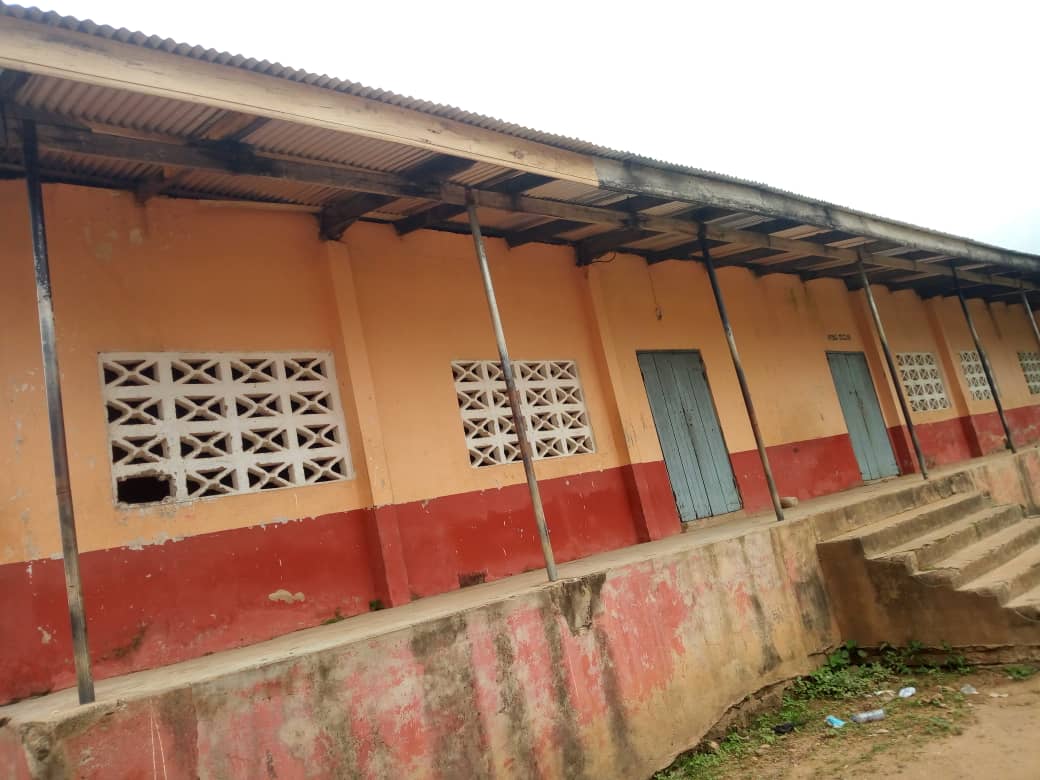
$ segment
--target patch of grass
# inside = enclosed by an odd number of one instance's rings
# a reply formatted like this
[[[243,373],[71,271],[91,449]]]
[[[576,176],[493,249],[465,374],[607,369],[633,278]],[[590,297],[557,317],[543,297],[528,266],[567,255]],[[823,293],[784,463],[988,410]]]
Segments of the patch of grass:
[[[946,659],[942,666],[946,670],[960,674],[966,674],[970,671],[971,667],[965,656],[959,653],[956,653],[948,642],[942,642],[943,648],[947,655]]]
[[[971,668],[965,656],[959,653],[947,642],[942,642],[941,654],[931,650],[919,641],[912,640],[906,647],[896,647],[884,642],[879,649],[879,663],[895,674],[904,675],[915,673],[935,674],[941,672],[967,673]]]
[[[793,744],[846,745],[837,761],[848,762],[847,750],[856,750],[861,743],[865,751],[859,759],[865,762],[882,751],[907,742],[876,736],[891,733],[907,738],[925,739],[960,733],[959,722],[970,715],[963,696],[950,685],[960,685],[953,676],[971,671],[966,659],[945,644],[939,658],[917,641],[903,648],[884,646],[873,659],[854,642],[847,642],[828,655],[824,664],[808,675],[795,681],[783,698],[781,709],[757,716],[748,727],[730,732],[724,739],[679,757],[671,766],[655,775],[655,780],[706,780],[748,771],[757,777],[770,761],[784,760]],[[823,718],[830,713],[848,721],[851,712],[881,707],[886,711],[885,722],[860,725],[851,723],[839,730],[823,726]],[[925,682],[934,693],[925,696],[922,689],[911,699],[878,700],[871,695],[879,689],[895,690],[908,685],[922,686]],[[784,723],[794,723],[794,733],[778,737],[772,727]],[[1039,670],[1021,666],[1016,679],[1025,679]],[[784,740],[793,740],[776,753],[769,747]]]
[[[878,664],[838,668],[825,665],[795,682],[793,687],[796,695],[805,700],[840,700],[859,697],[871,692],[889,679],[890,673],[886,668]]]
[[[1004,671],[1007,675],[1009,679],[1020,681],[1028,679],[1040,671],[1035,667],[1028,665],[1012,665],[1004,668]]]
[[[735,730],[710,748],[700,752],[691,752],[679,757],[671,766],[655,775],[655,780],[708,780],[716,776],[718,770],[726,764],[748,756],[765,745],[771,745],[781,739],[773,730],[774,726],[785,723],[793,723],[797,729],[807,723],[811,715],[808,701],[797,696],[789,694],[784,696],[779,710],[758,715],[747,729]]]
[[[928,719],[924,726],[925,733],[934,736],[942,736],[952,734],[959,734],[960,730],[947,718],[935,716]]]

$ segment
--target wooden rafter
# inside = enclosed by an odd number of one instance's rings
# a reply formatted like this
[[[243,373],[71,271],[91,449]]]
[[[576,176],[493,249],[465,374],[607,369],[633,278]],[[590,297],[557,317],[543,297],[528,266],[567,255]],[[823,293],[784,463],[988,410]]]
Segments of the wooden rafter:
[[[579,264],[585,265],[597,258],[627,243],[633,242],[653,234],[646,230],[638,228],[622,228],[596,235],[578,242],[576,248]]]
[[[114,158],[148,164],[198,169],[304,183],[398,198],[421,198],[450,205],[466,206],[468,188],[445,181],[417,182],[405,176],[262,154],[244,145],[211,144],[191,145],[43,125],[38,128],[41,147],[73,154]],[[863,254],[864,261],[873,266],[915,273],[930,273],[937,277],[953,277],[950,267],[857,250],[822,245],[809,241],[721,227],[686,217],[665,217],[534,197],[527,195],[472,188],[471,195],[479,207],[584,223],[681,236],[697,236],[703,223],[708,238],[727,243],[740,243],[750,248],[773,249],[852,264]],[[1030,282],[1002,276],[963,271],[960,278],[982,284],[1030,290],[1039,289]]]
[[[20,71],[4,69],[0,71],[0,100],[6,100],[15,97],[16,93],[21,89],[30,78],[30,74]]]
[[[510,247],[517,247],[529,243],[550,241],[563,233],[582,227],[587,223],[568,220],[552,220],[523,230],[511,233],[507,238],[507,242]]]
[[[552,239],[561,234],[578,228],[584,223],[561,219],[553,220],[513,234],[508,237],[507,241],[511,247],[519,246],[527,243],[540,242]],[[634,214],[664,202],[659,198],[636,195],[610,204],[606,207]],[[601,247],[599,251],[607,251],[621,244],[616,244],[612,246]],[[636,240],[630,238],[626,241]]]
[[[465,205],[461,206],[449,204],[438,204],[427,209],[395,222],[394,226],[398,235],[405,235],[416,230],[436,227],[466,212]],[[525,192],[536,188],[552,180],[547,177],[527,172],[486,186],[487,190],[506,194]]]
[[[339,240],[345,230],[359,218],[396,200],[395,196],[366,193],[357,195],[349,195],[338,198],[324,207],[319,217],[319,233],[323,240]],[[474,161],[463,158],[444,156],[439,156],[412,166],[404,175],[419,184],[435,182],[461,173],[474,165]]]
[[[338,241],[345,230],[359,218],[370,212],[375,211],[393,201],[390,196],[367,193],[357,193],[338,198],[321,209],[319,216],[319,235],[323,240]]]

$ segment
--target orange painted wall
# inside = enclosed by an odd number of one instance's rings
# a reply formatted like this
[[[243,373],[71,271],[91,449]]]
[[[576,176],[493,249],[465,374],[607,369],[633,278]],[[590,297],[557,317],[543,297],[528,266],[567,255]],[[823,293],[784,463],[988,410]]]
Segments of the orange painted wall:
[[[140,207],[129,193],[50,185],[44,190],[72,478],[81,550],[150,543],[170,538],[348,510],[370,504],[363,455],[352,445],[356,480],[140,509],[118,509],[114,506],[97,359],[99,351],[332,350],[351,444],[359,440],[326,262],[310,215],[159,199]],[[52,556],[60,551],[42,379],[27,208],[22,182],[0,182],[0,348],[0,404],[0,563]]]
[[[312,215],[159,198],[141,207],[128,193],[49,185],[46,200],[74,491],[83,550],[123,546],[385,504],[401,504],[523,483],[520,464],[477,469],[469,465],[449,367],[454,359],[495,359],[496,351],[469,236],[424,231],[399,238],[388,226],[357,223],[335,247],[320,243]],[[96,357],[99,351],[330,349],[336,361],[356,478],[347,482],[131,510],[114,507]],[[754,445],[706,275],[699,264],[672,261],[649,267],[639,258],[619,254],[614,261],[576,269],[571,249],[535,244],[512,250],[494,238],[487,243],[506,330],[514,359],[574,359],[579,366],[597,449],[594,454],[539,461],[539,478],[556,479],[662,458],[635,353],[643,349],[700,349],[730,452],[748,452]],[[768,446],[843,435],[845,429],[826,359],[827,350],[865,351],[878,387],[885,387],[885,374],[861,293],[849,293],[837,279],[802,282],[789,275],[754,276],[744,269],[724,268],[720,276]],[[0,290],[0,371],[5,412],[0,422],[0,564],[49,556],[59,551],[39,353],[26,205],[21,182],[0,183],[0,264],[6,283]],[[961,379],[935,330],[955,349],[971,345],[954,299],[923,303],[912,293],[874,289],[895,351],[938,351],[949,390]],[[1019,306],[975,304],[1009,407],[1032,404],[1017,362],[1017,351],[1036,349]],[[952,391],[953,409],[918,416],[926,423],[968,414]],[[891,390],[878,393],[889,425],[899,422]],[[360,353],[365,362],[354,379],[348,361]],[[377,475],[377,491],[368,486],[369,464]]]
[[[844,433],[845,426],[826,358],[826,351],[862,349],[862,338],[848,303],[848,293],[841,282],[829,280],[804,284],[794,276],[778,275],[756,277],[745,269],[723,268],[718,272],[739,348],[767,445],[772,446]],[[662,456],[636,357],[637,350],[698,349],[702,354],[729,452],[749,451],[755,446],[706,272],[699,263],[671,261],[648,267],[640,257],[618,255],[612,263],[592,266],[588,273],[608,325],[625,401],[620,414],[634,462],[658,461]],[[849,341],[829,341],[827,335],[848,334]]]
[[[885,329],[892,352],[930,352],[935,354],[939,362],[945,388],[951,405],[949,409],[912,413],[913,422],[920,424],[943,422],[965,415],[967,411],[955,385],[957,377],[955,370],[960,368],[950,363],[948,352],[937,335],[930,317],[927,303],[911,290],[892,291],[874,284],[872,288]],[[889,425],[897,425],[898,417],[891,417],[888,421]]]
[[[400,503],[521,483],[524,478],[521,464],[475,468],[470,466],[452,378],[451,361],[463,359],[498,359],[471,238],[423,230],[400,238],[389,226],[359,223],[343,237],[350,256],[392,486],[392,501]],[[596,446],[596,453],[537,461],[536,472],[541,480],[615,467],[624,462],[617,448],[617,418],[604,393],[605,377],[589,317],[584,277],[569,248],[534,244],[511,250],[499,239],[487,239],[489,259],[511,357],[515,360],[568,359],[577,361]]]
[[[1037,352],[1038,348],[1024,309],[1018,304],[995,303],[989,304],[981,300],[969,300],[969,305],[975,325],[994,372],[1004,407],[1010,409],[1037,404],[1039,398],[1030,394],[1018,358],[1018,351]],[[934,307],[937,321],[943,330],[950,348],[950,362],[956,367],[955,377],[961,389],[969,412],[974,415],[991,413],[996,409],[992,400],[971,400],[960,365],[958,351],[975,350],[974,344],[958,301],[955,297],[934,298],[928,302]]]

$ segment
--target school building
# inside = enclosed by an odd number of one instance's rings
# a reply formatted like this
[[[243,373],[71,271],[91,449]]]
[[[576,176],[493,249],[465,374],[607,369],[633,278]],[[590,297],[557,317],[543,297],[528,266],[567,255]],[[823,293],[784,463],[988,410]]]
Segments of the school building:
[[[327,623],[330,632],[431,597],[543,569],[546,564],[478,255],[485,252],[551,548],[558,565],[707,528],[720,533],[761,514],[771,522],[794,504],[920,470],[913,435],[930,471],[1040,443],[1040,342],[1032,310],[1040,298],[1040,258],[723,176],[645,159],[325,76],[0,3],[0,105],[5,144],[0,151],[0,586],[0,704],[63,689],[76,684],[69,595],[81,598],[92,677],[103,680],[228,651]],[[769,582],[781,590],[815,560],[807,540]],[[754,556],[728,575],[734,582],[762,575]],[[68,480],[61,475],[55,424],[66,438]],[[70,527],[78,544],[78,572],[68,573]],[[53,315],[54,341],[41,343],[41,322]],[[829,616],[804,630],[828,632]],[[695,597],[679,589],[673,609]]]

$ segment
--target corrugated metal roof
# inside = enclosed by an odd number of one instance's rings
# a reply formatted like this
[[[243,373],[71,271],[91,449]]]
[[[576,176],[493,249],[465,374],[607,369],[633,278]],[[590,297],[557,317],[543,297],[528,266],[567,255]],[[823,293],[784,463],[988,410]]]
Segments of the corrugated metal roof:
[[[148,178],[159,174],[162,170],[157,166],[127,161],[107,159],[63,153],[50,150],[41,150],[40,155],[41,163],[45,168],[66,169],[85,176],[95,176],[111,179],[129,181]]]
[[[159,132],[187,139],[224,112],[218,108],[96,86],[68,80],[52,78],[31,78],[18,92],[19,102],[28,107],[85,121],[124,126],[143,132]]]
[[[39,9],[0,2],[0,14],[73,31],[187,57],[206,62],[238,68],[370,99],[534,141],[582,153],[593,154],[619,160],[634,159],[634,155],[566,136],[544,132],[450,106],[419,99],[327,75],[312,73],[273,62],[187,44],[158,36],[111,26]]]
[[[270,120],[243,140],[261,151],[295,156],[386,172],[401,172],[421,162],[438,157],[438,153],[381,140],[368,138],[325,129],[305,126],[278,120]]]
[[[369,99],[535,142],[579,153],[756,187],[760,189],[798,198],[806,202],[827,207],[837,205],[750,180],[742,179],[703,169],[670,163],[646,156],[602,146],[571,137],[545,132],[451,106],[431,102],[323,74],[317,74],[269,61],[179,42],[158,36],[83,20],[36,8],[4,3],[0,0],[0,14],[190,58],[205,62],[237,68]],[[952,238],[960,237],[841,206],[847,211]]]
[[[244,200],[257,199],[259,195],[264,199],[317,207],[337,197],[341,197],[344,192],[321,186],[281,180],[191,170],[176,178],[176,183],[169,191],[190,193],[195,197],[202,195],[210,195],[228,198],[240,198]]]
[[[441,155],[406,145],[272,119],[253,126],[254,117],[174,99],[154,97],[37,74],[19,88],[16,101],[28,107],[97,124],[190,139],[223,137],[228,127],[241,134],[235,137],[264,152],[392,173],[405,171]],[[828,209],[842,207],[750,181],[604,147],[573,138],[540,131],[479,114],[269,62],[205,48],[33,8],[0,2],[0,16],[7,16],[228,67],[232,67],[372,100],[582,154],[753,187],[767,193],[777,193]],[[196,171],[179,176],[170,194],[182,191],[195,197],[209,193],[225,197],[264,198],[316,207],[345,194],[333,188]],[[83,175],[122,180],[140,179],[159,173],[160,168],[72,155],[43,160]],[[626,197],[610,190],[564,181],[552,181],[526,191],[531,196],[589,205],[608,205]],[[477,163],[450,178],[457,183],[489,186],[499,177],[515,175],[517,171],[488,163]],[[489,213],[489,222],[503,230],[516,230],[546,221],[525,214]],[[430,202],[408,198],[381,206],[373,215],[394,218],[427,208]],[[751,226],[769,219],[748,213],[732,213],[719,217],[698,218],[736,228]],[[845,208],[848,213],[959,240],[956,236]],[[690,210],[691,203],[672,202],[643,208],[645,213],[672,214]],[[779,237],[805,237],[829,231],[805,225],[772,233]],[[609,227],[592,225],[559,235],[568,239],[605,232]],[[872,244],[872,252],[881,249],[886,242],[864,239]],[[641,240],[640,245],[656,245],[657,238]]]

